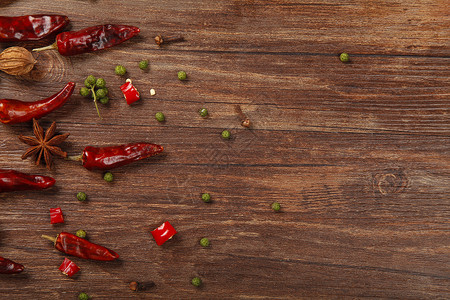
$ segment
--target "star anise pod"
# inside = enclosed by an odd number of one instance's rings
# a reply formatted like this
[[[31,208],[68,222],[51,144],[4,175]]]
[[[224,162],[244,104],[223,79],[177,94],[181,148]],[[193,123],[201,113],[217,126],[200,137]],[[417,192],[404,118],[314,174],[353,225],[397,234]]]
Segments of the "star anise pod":
[[[35,137],[26,136],[20,135],[19,138],[21,141],[31,146],[22,156],[22,159],[25,159],[30,156],[34,156],[36,161],[36,165],[39,165],[43,155],[46,163],[47,169],[51,170],[52,164],[52,154],[65,158],[68,154],[56,146],[66,140],[69,135],[69,133],[54,136],[56,128],[56,122],[53,122],[51,126],[47,130],[44,135],[43,127],[41,127],[36,119],[33,119],[33,132]]]

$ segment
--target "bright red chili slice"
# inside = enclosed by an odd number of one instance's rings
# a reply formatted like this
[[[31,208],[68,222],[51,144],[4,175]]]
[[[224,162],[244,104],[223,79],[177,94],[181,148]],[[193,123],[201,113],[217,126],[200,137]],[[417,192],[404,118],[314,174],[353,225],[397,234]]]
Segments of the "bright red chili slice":
[[[61,272],[69,277],[71,277],[79,271],[80,269],[77,265],[70,260],[66,258],[65,258],[59,269]]]
[[[51,224],[64,223],[64,220],[61,208],[50,208],[50,218]]]
[[[120,88],[122,91],[126,100],[127,104],[130,105],[140,99],[140,97],[139,93],[136,88],[132,85],[132,81],[129,79],[127,79],[125,84],[123,84]]]
[[[167,221],[160,226],[151,232],[158,246],[160,246],[173,237],[177,232],[171,224]]]

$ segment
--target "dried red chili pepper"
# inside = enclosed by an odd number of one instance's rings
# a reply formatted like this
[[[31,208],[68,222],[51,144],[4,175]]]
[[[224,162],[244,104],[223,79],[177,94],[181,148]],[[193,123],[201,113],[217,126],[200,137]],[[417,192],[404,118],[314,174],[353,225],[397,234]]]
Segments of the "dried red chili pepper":
[[[1,257],[0,258],[0,274],[10,274],[19,273],[23,271],[24,270],[24,266],[11,260]]]
[[[132,162],[151,157],[163,151],[163,147],[157,144],[145,143],[132,143],[123,145],[108,147],[95,147],[89,146],[85,148],[82,155],[69,157],[69,159],[82,161],[84,167],[89,170],[99,169],[100,170],[109,170],[132,163]]]
[[[126,101],[128,105],[130,105],[140,99],[140,95],[136,88],[133,85],[131,79],[127,79],[125,84],[123,84],[120,88],[124,95]]]
[[[34,118],[38,119],[44,116],[62,106],[67,101],[74,91],[75,86],[75,82],[69,82],[62,90],[48,98],[33,102],[26,102],[18,100],[8,99],[0,99],[0,121],[5,124],[13,124],[30,121]]]
[[[23,41],[40,40],[58,31],[66,26],[70,22],[68,17],[63,15],[26,15],[24,16],[10,17],[0,16],[0,42]]]
[[[67,277],[71,277],[79,271],[80,269],[77,265],[70,260],[66,258],[65,258],[59,269],[63,274],[69,276]]]
[[[50,208],[50,222],[51,224],[64,223],[64,219],[61,208]]]
[[[125,25],[116,25],[108,24],[106,25],[100,25],[87,28],[74,32],[76,31],[63,32],[57,35],[55,44],[45,47],[32,50],[35,51],[39,51],[53,49],[57,49],[62,56],[69,56],[102,50],[119,44],[139,34],[140,30],[138,27]]]
[[[42,235],[42,237],[54,242],[55,248],[64,253],[78,257],[86,259],[105,261],[111,261],[119,258],[119,255],[115,252],[104,247],[90,242],[84,239],[70,233],[65,232],[61,232],[56,238],[46,235]]]
[[[153,237],[155,240],[158,246],[160,246],[173,237],[177,232],[171,224],[167,221],[160,226],[151,232]]]
[[[0,169],[0,192],[7,192],[29,190],[40,190],[48,188],[55,184],[55,179],[47,176],[35,175],[26,174],[18,171],[10,170]]]

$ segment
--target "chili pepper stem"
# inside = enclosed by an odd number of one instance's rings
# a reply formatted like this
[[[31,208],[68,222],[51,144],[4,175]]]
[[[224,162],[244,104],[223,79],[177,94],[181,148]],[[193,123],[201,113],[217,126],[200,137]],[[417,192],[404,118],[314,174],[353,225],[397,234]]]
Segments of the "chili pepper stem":
[[[81,154],[79,155],[73,156],[69,156],[66,158],[67,160],[78,161],[82,161],[82,159],[83,155]]]
[[[93,99],[98,115],[101,120],[102,120],[102,118],[100,114],[97,102],[97,99],[95,91],[95,86],[92,86],[91,89],[94,99],[94,101]]]
[[[56,237],[52,237],[47,235],[41,235],[41,237],[49,240],[53,242],[54,243],[56,243]]]
[[[36,52],[47,50],[57,50],[58,48],[56,41],[55,43],[54,43],[50,45],[39,48],[36,48],[31,51]]]

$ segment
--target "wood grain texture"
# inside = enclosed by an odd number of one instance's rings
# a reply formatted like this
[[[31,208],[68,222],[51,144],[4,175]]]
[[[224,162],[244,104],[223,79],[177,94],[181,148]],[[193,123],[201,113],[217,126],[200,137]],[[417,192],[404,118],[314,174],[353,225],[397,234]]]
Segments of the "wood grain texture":
[[[0,73],[0,97],[32,100],[44,98],[62,88],[67,81],[75,81],[79,88],[88,74],[105,77],[110,91],[110,104],[100,107],[104,120],[98,119],[92,102],[76,94],[61,109],[41,119],[44,129],[57,120],[58,132],[71,132],[62,149],[75,156],[87,145],[111,145],[143,140],[164,145],[165,154],[114,171],[115,180],[111,185],[103,181],[99,172],[90,172],[75,163],[56,159],[53,172],[19,159],[26,147],[16,137],[20,134],[31,135],[31,123],[0,127],[0,167],[54,176],[58,184],[46,192],[21,192],[0,195],[0,255],[25,264],[26,271],[18,276],[0,276],[0,294],[9,299],[74,299],[83,290],[96,299],[154,298],[171,299],[253,299],[348,298],[444,299],[450,297],[450,238],[449,234],[450,150],[450,19],[446,0],[328,1],[155,1],[141,0],[53,1],[9,0],[0,2],[0,15],[19,15],[35,13],[60,13],[70,16],[72,30],[103,23],[122,23],[141,27],[140,36],[110,50],[67,58],[50,51],[37,54],[38,64],[31,74],[17,78]],[[72,259],[83,269],[75,279],[66,278],[57,269],[64,257],[39,235],[81,229],[87,230],[90,240],[119,252],[121,260],[110,263]],[[127,106],[118,87],[125,80],[114,75],[114,66],[123,63],[143,98],[134,106]],[[149,232],[168,219],[179,232],[173,240],[158,248]],[[187,41],[159,48],[152,42],[155,35],[183,34]],[[50,226],[48,208],[60,206],[67,220],[63,226]],[[129,281],[154,281],[157,285],[149,291],[135,293],[128,289]],[[252,121],[252,129],[241,128],[236,106]],[[351,53],[351,64],[342,64],[337,57],[342,50]],[[136,65],[143,58],[150,60],[150,71],[142,72]],[[211,248],[202,250],[197,241],[206,236],[211,240]],[[186,70],[190,80],[181,83],[175,76],[178,70]],[[198,275],[204,280],[201,288],[192,287],[189,279]],[[53,42],[49,40],[20,44],[30,49]],[[153,117],[158,110],[165,113],[167,121],[160,125]],[[200,199],[201,192],[211,192],[213,203],[205,204]],[[89,201],[79,204],[75,194],[86,190]],[[280,201],[283,211],[275,214],[269,207],[273,201]],[[197,110],[206,106],[211,114],[206,120],[199,117]],[[233,138],[226,142],[219,137],[222,130],[230,129]],[[150,96],[150,88],[158,94]]]

